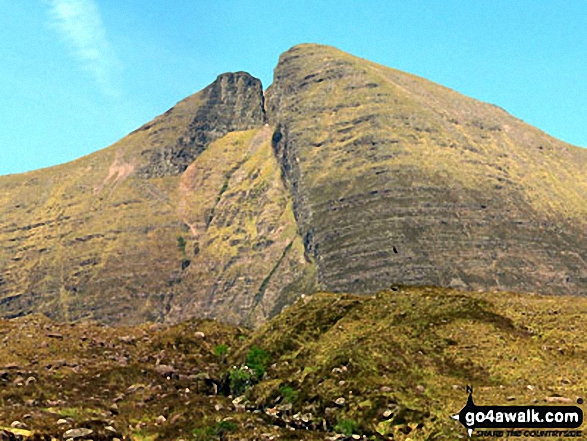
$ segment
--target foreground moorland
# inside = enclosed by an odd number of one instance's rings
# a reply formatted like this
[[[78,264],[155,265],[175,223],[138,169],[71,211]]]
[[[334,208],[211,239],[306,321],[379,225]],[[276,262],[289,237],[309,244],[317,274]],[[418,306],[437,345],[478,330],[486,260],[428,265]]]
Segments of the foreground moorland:
[[[441,288],[393,288],[370,297],[324,293],[303,297],[257,331],[233,327],[209,320],[192,320],[176,325],[145,324],[133,327],[108,327],[94,323],[58,324],[38,314],[0,322],[0,413],[1,439],[266,440],[383,439],[406,440],[450,440],[467,438],[464,429],[449,416],[461,409],[466,400],[465,385],[473,385],[477,404],[518,404],[575,403],[586,395],[587,379],[582,375],[587,349],[583,314],[587,307],[587,299],[488,292],[464,292]]]

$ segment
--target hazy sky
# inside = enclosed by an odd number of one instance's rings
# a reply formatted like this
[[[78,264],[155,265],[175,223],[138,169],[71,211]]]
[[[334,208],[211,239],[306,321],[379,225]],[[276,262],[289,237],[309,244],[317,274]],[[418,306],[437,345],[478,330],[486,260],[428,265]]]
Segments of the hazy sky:
[[[335,1],[175,0],[171,1],[123,0],[0,0],[0,175],[59,164],[105,147],[174,105],[179,100],[203,88],[222,72],[244,70],[261,79],[265,87],[269,86],[279,54],[298,43],[309,42],[329,44],[366,59],[426,77],[465,94],[501,106],[514,115],[567,142],[587,147],[587,0],[431,0]]]

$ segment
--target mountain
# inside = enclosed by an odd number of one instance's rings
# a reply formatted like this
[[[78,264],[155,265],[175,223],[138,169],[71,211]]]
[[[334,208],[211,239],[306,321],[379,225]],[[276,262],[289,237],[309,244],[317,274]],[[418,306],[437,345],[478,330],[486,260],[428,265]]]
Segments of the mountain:
[[[280,57],[272,85],[264,92],[259,81],[243,71],[220,75],[215,82],[108,148],[61,166],[0,178],[0,314],[6,318],[37,312],[59,320],[95,319],[101,322],[134,324],[147,320],[176,322],[191,317],[216,317],[235,324],[260,325],[303,294],[323,290],[369,294],[394,285],[440,286],[461,289],[565,294],[587,295],[587,176],[587,151],[555,139],[497,107],[464,96],[419,77],[381,66],[326,46],[307,44],[293,47]]]
[[[282,305],[291,303],[299,293],[312,289],[315,270],[305,257],[303,243],[298,235],[290,196],[282,181],[280,168],[271,148],[272,129],[266,123],[263,93],[260,82],[245,72],[220,75],[215,82],[108,148],[68,164],[24,174],[0,178],[1,197],[0,308],[2,315],[9,317],[38,312],[60,320],[94,319],[110,323],[136,323],[148,320],[179,320],[192,316],[221,316],[229,322],[256,322],[279,311]]]
[[[490,104],[482,103],[420,78],[377,65],[323,46],[301,45],[283,54],[275,71],[275,80],[267,93],[269,119],[276,127],[277,152],[291,186],[300,232],[317,264],[319,285],[330,290],[367,293],[396,283],[481,289],[494,288],[526,292],[587,294],[586,242],[587,198],[587,151],[556,140]]]

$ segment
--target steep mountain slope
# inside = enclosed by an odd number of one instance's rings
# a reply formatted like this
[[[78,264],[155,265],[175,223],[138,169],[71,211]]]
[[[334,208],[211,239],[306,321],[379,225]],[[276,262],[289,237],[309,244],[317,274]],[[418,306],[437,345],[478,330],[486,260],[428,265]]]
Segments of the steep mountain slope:
[[[303,237],[317,264],[320,287],[333,291],[370,292],[396,282],[421,285],[451,286],[472,289],[490,288],[547,293],[587,294],[587,176],[587,151],[558,141],[489,104],[482,103],[425,80],[345,54],[334,48],[315,45],[300,45],[282,55],[267,97],[269,120],[278,127],[273,141],[294,197],[294,206]]]
[[[221,75],[212,85],[188,99],[107,149],[61,166],[20,175],[0,177],[0,309],[3,316],[16,316],[34,311],[65,320],[92,318],[112,323],[134,323],[146,320],[177,320],[193,315],[221,316],[228,321],[259,322],[293,300],[287,288],[300,283],[299,289],[311,289],[313,269],[306,261],[302,242],[298,236],[290,198],[282,183],[279,166],[271,151],[271,129],[265,126],[262,89],[259,81],[244,73]]]
[[[449,286],[464,289],[489,289],[558,294],[587,294],[587,204],[586,151],[560,142],[491,105],[481,103],[423,79],[372,63],[323,45],[299,45],[283,54],[275,71],[275,80],[264,95],[260,82],[245,72],[220,75],[215,82],[108,148],[68,164],[20,175],[0,177],[0,315],[8,318],[36,311],[61,320],[91,318],[110,323],[137,323],[145,320],[178,321],[190,317],[218,317],[233,323],[260,324],[302,295],[320,288],[340,292],[371,293],[394,284]]]

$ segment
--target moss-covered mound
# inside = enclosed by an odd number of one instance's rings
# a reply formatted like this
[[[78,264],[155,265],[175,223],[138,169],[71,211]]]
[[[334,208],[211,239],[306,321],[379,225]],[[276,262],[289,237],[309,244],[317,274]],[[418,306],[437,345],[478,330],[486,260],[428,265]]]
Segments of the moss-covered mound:
[[[73,434],[81,439],[184,440],[306,440],[345,439],[448,440],[466,438],[465,431],[449,417],[460,410],[466,401],[466,385],[473,386],[477,404],[516,404],[575,403],[586,395],[587,382],[582,374],[587,346],[583,316],[587,301],[582,298],[463,292],[447,289],[397,287],[370,297],[324,293],[304,297],[256,332],[211,321],[189,321],[175,326],[153,325],[113,328],[87,323],[70,325],[56,324],[39,315],[0,322],[0,426],[24,439],[66,439]]]

